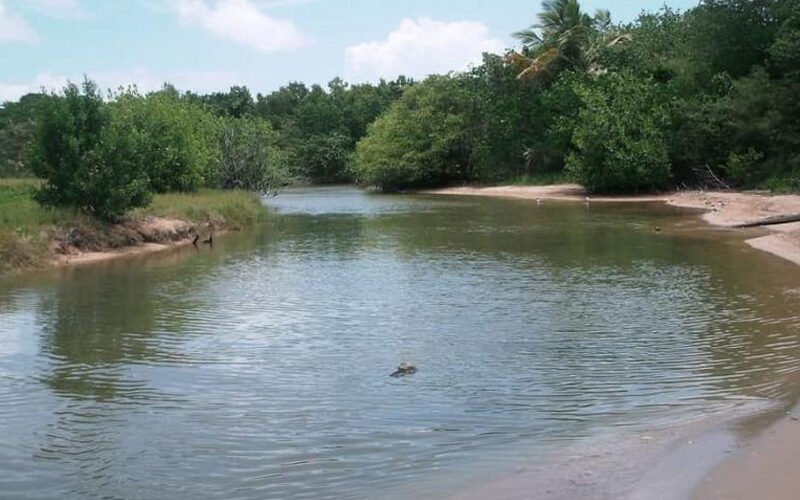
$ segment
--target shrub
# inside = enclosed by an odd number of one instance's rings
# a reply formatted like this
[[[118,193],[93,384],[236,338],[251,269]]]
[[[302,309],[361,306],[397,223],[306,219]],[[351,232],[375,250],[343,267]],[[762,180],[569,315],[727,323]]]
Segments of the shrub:
[[[113,119],[95,84],[87,79],[80,87],[71,83],[64,88],[64,96],[51,95],[41,101],[37,123],[37,129],[31,155],[31,165],[35,174],[43,179],[44,183],[37,193],[37,200],[46,205],[76,207],[86,213],[108,220],[118,218],[131,208],[147,205],[150,201],[149,180],[141,160],[141,151],[145,144],[143,134],[119,116]]]
[[[363,184],[376,186],[386,191],[391,191],[412,187],[436,185],[468,179],[470,167],[470,151],[467,114],[468,103],[459,79],[448,77],[433,77],[407,90],[399,100],[369,128],[368,135],[358,143],[354,160],[354,168],[358,181]]]
[[[166,88],[143,97],[133,90],[118,95],[115,102],[110,105],[112,114],[144,134],[145,139],[139,152],[150,180],[152,190],[157,193],[176,191],[189,192],[214,182],[219,153],[216,140],[217,128],[216,118],[199,105],[182,101],[174,89]]]
[[[664,131],[666,119],[665,109],[660,103],[654,86],[651,81],[636,77],[629,73],[615,73],[601,77],[589,85],[579,82],[576,92],[582,103],[582,107],[575,121],[572,138],[573,148],[566,161],[568,172],[592,191],[605,192],[633,192],[646,191],[665,187],[672,177]]]
[[[310,137],[297,148],[295,160],[304,176],[318,183],[331,183],[347,181],[347,165],[351,152],[350,138],[342,134],[335,132],[330,134],[319,134]]]
[[[289,178],[286,154],[276,146],[277,137],[269,123],[256,117],[226,118],[221,127],[220,136],[220,162],[217,185],[224,189],[245,189],[261,193],[268,193],[288,183]]]

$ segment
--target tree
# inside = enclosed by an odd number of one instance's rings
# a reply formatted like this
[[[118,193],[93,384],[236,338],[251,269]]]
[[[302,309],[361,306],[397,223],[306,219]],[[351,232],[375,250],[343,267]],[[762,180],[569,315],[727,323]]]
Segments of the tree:
[[[6,102],[0,108],[0,176],[22,177],[31,175],[27,159],[27,151],[33,141],[36,125],[34,119],[39,102],[44,94],[33,93],[22,96],[18,102]]]
[[[764,64],[769,49],[782,21],[788,17],[791,5],[796,4],[796,0],[705,0],[697,7],[687,12],[684,18],[687,28],[688,44],[685,50],[695,69],[696,77],[702,82],[708,83],[716,75],[723,72],[735,79],[747,75],[754,66],[760,66]]]
[[[304,177],[313,180],[317,183],[328,184],[347,181],[349,177],[348,163],[352,150],[350,137],[337,132],[329,134],[320,134],[309,137],[295,151],[294,157]]]
[[[385,191],[394,191],[412,187],[439,185],[471,178],[471,148],[467,113],[470,108],[465,89],[465,79],[442,76],[433,76],[407,90],[399,100],[371,126],[367,135],[357,146],[354,161],[355,176],[361,184],[376,186]]]
[[[51,95],[42,100],[38,117],[35,139],[31,154],[31,168],[44,182],[36,197],[42,204],[75,207],[86,213],[108,220],[118,219],[129,209],[147,205],[150,201],[149,181],[142,160],[141,150],[146,142],[144,135],[123,115],[113,116],[104,102],[95,84],[87,79],[80,88],[70,82],[64,89],[63,96]]]
[[[577,84],[576,92],[582,102],[583,107],[571,127],[573,131],[572,139],[574,150],[566,157],[567,170],[590,190],[600,192],[634,192],[647,191],[666,187],[671,177],[669,160],[664,131],[667,115],[652,81],[644,80],[629,73],[614,73],[586,82]]]
[[[535,79],[544,76],[556,74],[562,70],[572,70],[596,73],[603,71],[599,64],[600,54],[604,46],[614,45],[630,37],[625,34],[618,34],[612,28],[610,14],[607,10],[598,10],[593,17],[583,12],[578,0],[547,0],[542,3],[543,10],[538,16],[539,22],[524,30],[513,35],[523,43],[523,53],[512,52],[510,59],[522,69],[518,77]]]
[[[774,40],[768,51],[770,62],[769,66],[778,74],[796,78],[800,75],[800,4],[795,7],[790,16],[781,24],[777,32]]]
[[[220,164],[218,186],[224,189],[245,189],[264,194],[272,193],[288,183],[290,177],[288,171],[286,154],[277,147],[277,137],[268,122],[252,117],[228,118],[222,124],[220,134]]]
[[[345,182],[352,181],[350,159],[356,144],[366,133],[367,127],[397,99],[412,82],[402,77],[393,82],[381,81],[378,85],[364,84],[351,86],[339,78],[330,81],[326,89],[318,85],[309,87],[299,83],[292,83],[267,96],[259,95],[256,104],[256,114],[269,121],[278,133],[281,147],[289,154],[289,167],[295,177],[318,183]]]
[[[218,162],[217,119],[199,105],[181,100],[179,95],[168,87],[163,90],[142,96],[134,89],[118,94],[115,101],[110,104],[110,111],[148,137],[140,152],[154,192],[161,193],[176,191],[189,192],[214,182]]]
[[[542,89],[525,81],[517,79],[518,69],[501,55],[485,54],[482,64],[463,77],[470,108],[467,118],[469,122],[468,132],[473,136],[471,157],[474,164],[474,178],[482,182],[495,182],[531,174],[561,169],[561,165],[551,157],[546,140],[545,133],[554,115],[545,112]]]
[[[239,118],[254,114],[256,105],[249,90],[246,86],[232,86],[228,92],[218,92],[206,95],[199,95],[192,93],[187,93],[184,99],[191,103],[206,106],[208,110],[218,117],[230,117]],[[164,91],[176,97],[180,97],[171,85],[166,84]]]

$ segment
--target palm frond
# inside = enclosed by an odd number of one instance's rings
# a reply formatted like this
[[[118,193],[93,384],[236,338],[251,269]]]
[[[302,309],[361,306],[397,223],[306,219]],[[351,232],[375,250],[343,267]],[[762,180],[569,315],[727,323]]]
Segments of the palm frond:
[[[529,27],[531,28],[514,33],[513,37],[521,41],[523,45],[530,48],[539,46],[543,44],[543,40],[541,36],[535,31],[535,27]]]
[[[535,79],[546,71],[553,62],[559,58],[559,51],[555,48],[551,48],[546,50],[536,57],[532,58],[516,52],[512,52],[508,57],[509,61],[520,69],[520,73],[517,76],[518,79]]]

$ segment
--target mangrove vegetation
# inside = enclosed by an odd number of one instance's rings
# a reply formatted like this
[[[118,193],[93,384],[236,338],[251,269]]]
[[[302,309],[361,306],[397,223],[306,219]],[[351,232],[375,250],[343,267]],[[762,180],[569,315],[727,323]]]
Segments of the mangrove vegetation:
[[[567,180],[579,182],[594,192],[636,193],[695,186],[800,190],[800,2],[796,0],[704,0],[685,13],[665,8],[643,13],[631,24],[614,23],[609,11],[585,12],[577,0],[548,0],[532,24],[515,34],[519,49],[483,56],[483,62],[466,71],[432,76],[416,82],[408,78],[352,85],[337,78],[324,87],[294,82],[268,94],[253,94],[246,86],[206,95],[182,91],[166,83],[161,90],[144,94],[132,87],[105,92],[88,78],[54,93],[34,93],[0,106],[0,177],[40,179],[24,185],[5,183],[3,198],[19,200],[22,191],[48,210],[67,210],[101,221],[120,222],[133,210],[148,208],[155,196],[211,189],[236,189],[269,194],[291,183],[356,183],[389,191],[468,183],[537,183]],[[30,236],[31,229],[21,226],[12,230]]]

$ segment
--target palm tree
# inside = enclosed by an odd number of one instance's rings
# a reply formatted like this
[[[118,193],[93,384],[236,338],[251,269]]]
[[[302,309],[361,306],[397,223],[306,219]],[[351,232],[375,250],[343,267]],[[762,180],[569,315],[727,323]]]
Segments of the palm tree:
[[[610,14],[607,10],[598,10],[593,17],[583,12],[578,0],[549,0],[542,3],[543,10],[538,16],[539,22],[524,30],[513,35],[523,43],[523,52],[512,52],[509,59],[521,69],[519,78],[534,78],[564,69],[570,69],[594,73],[602,71],[598,63],[599,57],[603,47],[615,44],[624,39],[629,39],[629,35],[613,32]]]

